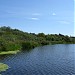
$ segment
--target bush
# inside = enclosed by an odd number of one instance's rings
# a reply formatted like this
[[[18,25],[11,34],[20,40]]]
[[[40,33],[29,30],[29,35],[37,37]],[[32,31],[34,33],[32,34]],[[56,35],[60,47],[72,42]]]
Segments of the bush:
[[[6,45],[4,41],[0,40],[0,53],[2,51],[6,51]]]
[[[29,42],[22,42],[22,50],[30,49],[34,48],[38,46],[38,43],[37,42],[29,41],[31,42],[27,41]]]
[[[41,45],[49,45],[49,42],[47,41],[43,41],[42,40]]]
[[[13,43],[9,43],[7,46],[7,51],[11,51],[20,50],[21,48],[22,47],[18,44]]]

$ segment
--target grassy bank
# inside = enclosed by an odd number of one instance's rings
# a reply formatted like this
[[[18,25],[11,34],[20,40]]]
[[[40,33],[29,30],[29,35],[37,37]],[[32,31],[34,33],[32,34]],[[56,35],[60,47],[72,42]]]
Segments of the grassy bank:
[[[6,51],[0,52],[0,55],[12,54],[15,54],[19,52],[19,50],[15,51]]]
[[[0,64],[0,72],[5,71],[9,68],[9,66],[5,64],[1,63]]]

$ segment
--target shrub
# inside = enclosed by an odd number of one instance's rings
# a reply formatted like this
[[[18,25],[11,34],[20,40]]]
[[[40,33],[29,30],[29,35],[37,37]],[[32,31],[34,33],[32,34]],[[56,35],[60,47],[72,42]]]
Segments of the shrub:
[[[42,40],[41,45],[48,45],[50,43],[47,41],[43,41]]]
[[[31,42],[27,41],[29,42],[22,42],[22,50],[31,49],[38,46],[38,43],[37,42],[29,41]]]
[[[7,45],[6,49],[8,50],[6,51],[11,51],[20,50],[21,49],[21,45],[16,43],[10,42],[5,45]]]

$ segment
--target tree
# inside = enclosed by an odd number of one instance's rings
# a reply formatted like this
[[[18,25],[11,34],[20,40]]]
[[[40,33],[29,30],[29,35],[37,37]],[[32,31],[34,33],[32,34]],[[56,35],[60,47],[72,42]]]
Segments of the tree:
[[[45,34],[43,33],[38,33],[38,35],[36,36],[40,37],[44,37],[45,39]]]

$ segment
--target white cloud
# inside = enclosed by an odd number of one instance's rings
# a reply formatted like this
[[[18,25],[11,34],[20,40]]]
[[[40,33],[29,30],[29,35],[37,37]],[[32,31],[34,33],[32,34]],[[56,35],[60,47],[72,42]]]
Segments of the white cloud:
[[[31,18],[29,19],[35,20],[39,20],[39,18]]]
[[[66,21],[58,21],[59,23],[64,24],[70,24],[70,22]]]
[[[57,13],[52,13],[53,16],[57,15],[55,14]]]
[[[34,15],[40,15],[42,14],[36,13],[31,14]]]

